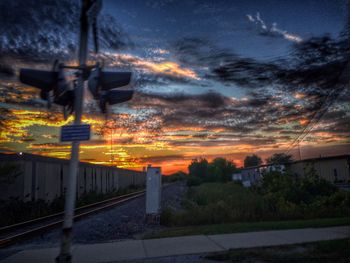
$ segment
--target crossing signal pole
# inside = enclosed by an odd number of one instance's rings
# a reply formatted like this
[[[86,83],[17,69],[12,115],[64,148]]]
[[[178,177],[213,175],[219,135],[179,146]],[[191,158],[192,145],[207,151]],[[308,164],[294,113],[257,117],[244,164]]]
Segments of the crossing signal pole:
[[[72,231],[74,216],[74,212],[76,197],[76,192],[77,178],[79,159],[79,151],[80,141],[73,141],[71,147],[71,156],[69,166],[69,175],[66,195],[65,200],[64,222],[63,224],[61,245],[60,249],[60,253],[57,258],[57,262],[61,263],[66,262],[71,262],[72,255],[71,254]],[[78,61],[79,59],[79,66],[77,84],[75,88],[74,110],[75,114],[74,125],[80,125],[83,109],[84,85],[85,80],[84,79],[86,71],[86,64],[88,48],[88,37],[89,27],[87,13],[89,9],[96,3],[88,0],[83,0],[81,8],[80,27],[79,50]]]
[[[130,100],[133,95],[133,90],[116,90],[116,88],[128,85],[131,79],[131,72],[124,72],[104,71],[98,62],[95,66],[86,66],[88,51],[88,38],[90,25],[92,29],[94,44],[96,54],[98,51],[98,36],[97,17],[102,5],[102,0],[81,0],[82,4],[81,8],[80,27],[79,50],[78,58],[79,66],[68,66],[55,62],[52,70],[50,71],[31,69],[21,69],[19,78],[21,82],[39,89],[41,99],[46,100],[49,109],[52,102],[63,107],[64,117],[67,118],[67,109],[71,115],[74,111],[74,125],[70,125],[62,127],[61,132],[61,141],[72,141],[70,164],[69,162],[69,175],[65,203],[64,219],[60,252],[56,259],[58,263],[68,262],[72,261],[71,249],[75,202],[76,200],[76,190],[79,161],[79,151],[80,141],[90,139],[90,126],[81,124],[83,109],[84,85],[88,80],[88,88],[95,100],[99,100],[99,108],[105,114],[107,110],[107,105],[111,105],[121,103]],[[64,69],[73,69],[78,71],[76,73],[77,79],[73,81],[73,87],[69,85],[64,74]]]

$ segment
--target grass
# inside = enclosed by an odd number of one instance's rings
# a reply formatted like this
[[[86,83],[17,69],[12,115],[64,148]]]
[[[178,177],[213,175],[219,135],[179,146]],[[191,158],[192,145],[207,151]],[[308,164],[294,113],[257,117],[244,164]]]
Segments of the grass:
[[[350,252],[349,245],[350,247],[350,239],[342,239],[338,240],[323,241],[299,245],[291,245],[274,247],[249,249],[231,250],[227,252],[210,254],[204,258],[217,261],[234,262],[254,262],[277,263],[277,262],[290,263],[296,262],[301,263],[334,263],[332,262],[342,263],[349,262]]]
[[[170,237],[182,236],[191,235],[197,235],[224,234],[228,233],[249,232],[257,231],[274,230],[290,229],[305,228],[315,228],[336,226],[345,225],[350,225],[350,217],[345,217],[341,218],[328,218],[316,219],[302,220],[280,221],[270,221],[254,222],[232,223],[223,224],[203,225],[194,226],[174,227],[162,230],[157,232],[147,234],[142,238],[147,239]]]

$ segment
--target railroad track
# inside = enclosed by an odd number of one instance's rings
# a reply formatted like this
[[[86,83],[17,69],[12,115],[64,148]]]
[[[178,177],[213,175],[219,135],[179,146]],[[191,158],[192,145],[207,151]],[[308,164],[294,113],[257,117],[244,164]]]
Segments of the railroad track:
[[[47,230],[61,226],[63,222],[63,218],[64,212],[58,213],[15,224],[3,227],[0,228],[0,248],[6,247],[19,241],[42,233],[47,231]],[[144,190],[116,197],[99,202],[83,206],[75,209],[74,222],[84,217],[100,211],[126,202],[141,196],[145,194],[145,190]]]

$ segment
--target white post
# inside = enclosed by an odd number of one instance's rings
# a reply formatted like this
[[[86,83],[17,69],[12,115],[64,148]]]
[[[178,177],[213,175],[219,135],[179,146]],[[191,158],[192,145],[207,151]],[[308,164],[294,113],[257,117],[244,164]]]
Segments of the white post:
[[[147,170],[146,183],[146,220],[148,224],[158,224],[160,219],[161,203],[161,178],[162,176],[160,167],[154,167],[148,166]]]
[[[77,141],[72,142],[70,165],[69,163],[69,177],[66,196],[65,199],[65,207],[63,228],[62,233],[61,250],[59,255],[57,258],[57,262],[71,262],[72,258],[71,253],[72,231],[74,212],[76,197],[76,190],[79,159],[79,150],[80,142]],[[74,124],[81,124],[81,120],[83,109],[84,81],[84,69],[86,65],[88,36],[88,20],[86,12],[90,2],[89,0],[82,0],[81,23],[79,49],[79,73],[77,85],[75,89],[75,99],[74,103],[75,117]]]

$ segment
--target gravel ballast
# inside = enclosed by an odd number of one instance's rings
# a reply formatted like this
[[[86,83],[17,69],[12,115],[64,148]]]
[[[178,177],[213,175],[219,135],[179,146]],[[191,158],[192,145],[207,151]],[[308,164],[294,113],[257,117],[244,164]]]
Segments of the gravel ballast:
[[[74,227],[73,231],[74,235],[73,243],[78,244],[85,244],[111,242],[121,240],[132,239],[140,237],[145,231],[152,231],[163,228],[160,226],[154,226],[145,224],[145,196],[126,202],[126,203],[87,217],[79,221],[74,223]],[[32,239],[20,242],[6,249],[2,249],[0,253],[0,259],[9,254],[26,249],[41,248],[59,246],[61,237],[61,229],[56,229],[45,233]],[[180,207],[182,197],[186,192],[187,188],[185,182],[176,182],[162,189],[161,202],[163,208],[168,206],[175,207]]]

